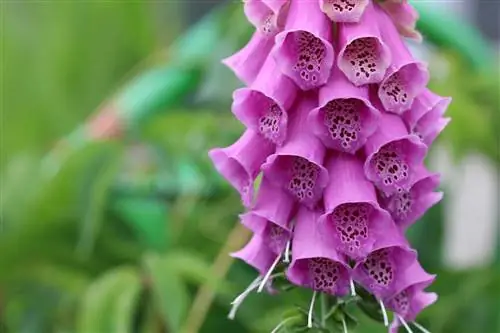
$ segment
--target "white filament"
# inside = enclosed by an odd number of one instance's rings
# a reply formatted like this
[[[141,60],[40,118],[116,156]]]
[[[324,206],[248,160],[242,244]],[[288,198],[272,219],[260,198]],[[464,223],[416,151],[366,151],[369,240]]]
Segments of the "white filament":
[[[241,300],[242,300],[247,297],[247,295],[253,291],[260,283],[262,278],[263,277],[259,276],[257,278],[252,281],[246,289],[231,302],[231,304],[235,304],[241,302]]]
[[[343,317],[342,319],[343,331],[344,333],[348,333],[348,331],[345,319]]]
[[[382,300],[380,299],[379,298],[379,302],[381,310],[383,315],[384,324],[387,328],[389,325],[389,324],[387,312],[384,304]]]
[[[286,323],[292,319],[294,318],[288,318],[284,320],[279,323],[271,332],[272,333],[277,333]]]
[[[354,282],[351,278],[350,283],[351,296],[355,297],[356,296],[356,292]]]
[[[290,250],[291,242],[289,239],[286,245],[284,257],[284,263],[289,263],[290,261]]]
[[[280,261],[282,254],[279,254],[271,266],[262,280],[259,287],[257,291],[260,294],[268,281],[272,273]]]
[[[407,331],[409,333],[413,333],[413,332],[406,321],[405,321],[403,317],[398,315],[398,318],[401,322]]]
[[[315,302],[317,294],[317,291],[314,291],[313,294],[310,305],[309,309],[308,318],[308,328],[312,328],[313,324],[312,322],[312,318]]]
[[[421,325],[416,322],[413,322],[413,325],[419,329],[422,333],[432,333],[426,329]]]

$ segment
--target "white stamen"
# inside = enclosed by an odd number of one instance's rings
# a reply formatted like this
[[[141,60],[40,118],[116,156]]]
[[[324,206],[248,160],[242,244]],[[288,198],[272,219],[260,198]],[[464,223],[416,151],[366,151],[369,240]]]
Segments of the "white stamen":
[[[404,319],[402,316],[398,315],[398,319],[400,320],[407,331],[409,333],[413,333],[413,332],[406,321]]]
[[[351,296],[355,297],[357,295],[356,292],[354,282],[351,278],[350,283]]]
[[[315,303],[317,292],[318,291],[314,291],[313,294],[310,305],[309,309],[308,318],[308,328],[312,328],[313,324],[312,321],[312,317]]]
[[[295,318],[288,318],[284,320],[279,323],[271,332],[272,333],[276,333],[289,321]]]
[[[259,287],[257,291],[260,294],[268,281],[272,273],[280,261],[282,254],[279,254],[271,266],[262,280]]]
[[[389,324],[387,312],[384,304],[382,300],[380,299],[379,298],[379,303],[383,316],[384,324],[387,328],[389,325]]]
[[[290,261],[290,252],[291,240],[288,240],[288,243],[287,241],[285,250],[284,259],[284,263],[289,263]]]
[[[422,333],[432,333],[429,331],[421,325],[419,323],[415,322],[413,322],[413,325],[419,329]]]
[[[263,277],[259,276],[257,278],[253,280],[249,286],[239,295],[231,302],[231,304],[235,304],[238,303],[243,299],[247,297],[249,293],[251,293],[260,283],[262,278]]]
[[[348,331],[345,319],[342,317],[343,332],[346,333],[348,333]]]

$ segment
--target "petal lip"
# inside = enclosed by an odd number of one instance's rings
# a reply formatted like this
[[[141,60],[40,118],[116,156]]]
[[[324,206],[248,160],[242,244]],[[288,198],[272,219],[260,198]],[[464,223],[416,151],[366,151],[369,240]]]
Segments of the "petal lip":
[[[357,6],[356,10],[347,11],[340,13],[334,11],[334,4],[329,0],[319,0],[320,7],[323,12],[334,22],[356,23],[360,21],[364,14],[366,6],[369,4],[369,0],[360,0],[356,1],[358,6]]]

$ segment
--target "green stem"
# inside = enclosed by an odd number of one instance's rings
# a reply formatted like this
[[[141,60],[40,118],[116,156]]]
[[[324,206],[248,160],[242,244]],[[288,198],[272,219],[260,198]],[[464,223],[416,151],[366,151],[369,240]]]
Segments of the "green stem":
[[[325,328],[326,324],[326,318],[327,320],[326,314],[328,313],[326,313],[328,305],[328,301],[327,296],[325,293],[321,293],[320,297],[321,299],[321,324],[322,328]]]

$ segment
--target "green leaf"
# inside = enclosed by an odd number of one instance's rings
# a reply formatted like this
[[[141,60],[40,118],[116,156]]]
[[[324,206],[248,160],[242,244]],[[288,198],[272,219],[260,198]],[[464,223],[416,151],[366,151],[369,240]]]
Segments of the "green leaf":
[[[84,333],[127,332],[131,332],[132,326],[132,321],[136,304],[141,288],[139,276],[134,268],[126,267],[122,267],[110,271],[92,283],[89,287],[84,296],[77,324],[77,332]]]
[[[189,302],[189,295],[187,290],[176,270],[174,264],[156,254],[149,254],[144,257],[144,266],[151,280],[151,284],[155,305],[170,333],[176,333],[180,330]]]

